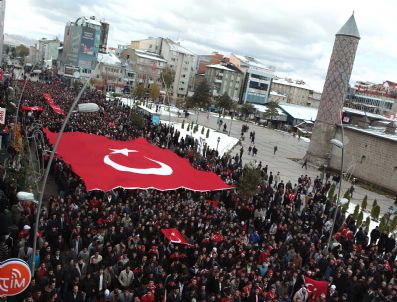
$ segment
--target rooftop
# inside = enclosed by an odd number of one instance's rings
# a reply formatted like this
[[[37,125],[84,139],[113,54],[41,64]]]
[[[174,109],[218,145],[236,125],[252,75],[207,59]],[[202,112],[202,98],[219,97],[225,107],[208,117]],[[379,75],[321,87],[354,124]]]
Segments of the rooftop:
[[[395,134],[391,134],[385,133],[385,127],[376,127],[370,126],[366,129],[361,128],[357,126],[348,125],[344,125],[345,128],[352,129],[356,131],[357,131],[369,134],[375,136],[387,139],[392,140],[397,142],[397,133]]]
[[[336,34],[337,35],[342,35],[354,37],[360,39],[360,35],[358,30],[354,16],[354,12],[352,15],[342,27]]]
[[[170,50],[173,51],[189,55],[194,55],[194,53],[178,44],[179,43],[171,42],[170,43]]]
[[[242,63],[246,64],[246,65],[254,67],[268,70],[269,72],[273,72],[273,70],[256,59],[252,57],[245,56],[239,55],[234,54],[235,57],[239,59]]]
[[[234,70],[226,67],[220,64],[214,64],[210,65],[207,65],[207,68],[212,68],[219,69],[232,72],[236,72]]]
[[[298,80],[294,80],[285,78],[277,78],[279,79],[274,78],[273,81],[273,83],[275,83],[290,86],[300,88],[302,89],[313,90],[308,84],[303,81]]]
[[[309,107],[292,104],[279,104],[279,107],[285,112],[293,118],[296,119],[308,121],[315,121],[317,115],[318,109],[316,108]]]
[[[154,53],[149,52],[142,50],[135,49],[135,54],[139,57],[153,60],[161,62],[166,62],[164,63],[168,62],[160,56]]]
[[[102,64],[112,65],[116,65],[120,66],[121,65],[121,61],[118,58],[118,57],[111,53],[98,53],[98,61],[104,63]]]

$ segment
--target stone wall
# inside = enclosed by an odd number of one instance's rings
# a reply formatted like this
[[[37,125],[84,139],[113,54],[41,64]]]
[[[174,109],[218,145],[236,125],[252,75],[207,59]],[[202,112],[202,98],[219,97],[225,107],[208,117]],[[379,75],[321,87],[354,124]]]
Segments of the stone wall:
[[[397,141],[362,132],[358,129],[344,128],[344,142],[345,146],[344,159],[344,171],[352,172],[354,176],[365,181],[387,189],[397,193]],[[341,160],[341,150],[333,145],[331,152],[332,155],[330,163],[330,167],[336,170],[340,170]],[[335,138],[341,141],[341,128],[337,126]]]

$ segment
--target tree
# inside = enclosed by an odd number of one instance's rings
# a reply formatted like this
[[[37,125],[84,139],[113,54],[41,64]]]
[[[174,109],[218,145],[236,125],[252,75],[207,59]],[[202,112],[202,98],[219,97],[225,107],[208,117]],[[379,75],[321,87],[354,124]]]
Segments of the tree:
[[[350,199],[348,202],[342,205],[342,212],[345,213],[346,213],[349,207],[350,201]]]
[[[392,220],[389,222],[390,224],[389,228],[390,232],[395,232],[397,229],[397,216],[394,216]]]
[[[137,85],[135,88],[134,94],[137,99],[141,99],[143,97],[144,93],[144,89],[143,85]]]
[[[245,119],[250,115],[254,113],[255,113],[255,109],[253,105],[250,103],[244,103],[241,107],[241,112],[243,115]]]
[[[357,215],[356,224],[357,227],[360,227],[363,221],[363,216],[364,216],[362,211],[359,211],[361,212]]]
[[[209,138],[210,130],[208,127],[206,134],[206,138],[208,139]]]
[[[204,134],[205,130],[204,126],[203,125],[201,132],[202,136]]]
[[[349,200],[350,202],[351,196],[350,190],[347,190],[344,194],[343,198],[345,198]]]
[[[274,101],[270,101],[272,102],[268,102],[266,105],[268,109],[266,110],[265,115],[266,118],[270,118],[270,120],[274,120],[272,119],[280,114],[279,113],[277,109],[278,107],[278,103]]]
[[[258,186],[260,185],[261,181],[261,174],[259,169],[255,167],[251,164],[247,165],[247,163],[244,167],[242,175],[240,178],[240,183],[239,181],[238,189],[240,193],[243,197],[250,198],[255,194]]]
[[[366,220],[365,221],[365,232],[368,236],[369,231],[370,221],[370,219],[371,221],[370,216],[367,216]]]
[[[385,214],[380,220],[379,226],[379,230],[382,234],[385,230],[387,233],[387,225],[386,221],[387,221]]]
[[[372,205],[372,210],[376,205],[377,207],[377,200],[375,199]]]
[[[363,199],[361,206],[362,210],[366,210],[367,205],[368,201],[368,197],[366,194],[365,197]]]
[[[380,209],[379,205],[375,205],[372,209],[371,212],[371,216],[373,219],[373,220],[377,221],[379,219]]]
[[[218,98],[217,97],[216,106],[218,107],[219,111],[219,117],[220,117],[223,110],[229,110],[233,108],[234,102],[233,101],[229,96],[225,91],[225,93]],[[220,110],[221,108],[222,110]]]
[[[21,57],[21,63],[23,63],[25,59],[25,57],[29,55],[29,48],[21,44],[18,46],[17,46],[15,50],[16,54],[17,57]]]
[[[154,101],[158,101],[160,94],[160,87],[156,84],[152,84],[150,88],[150,98]]]
[[[185,120],[183,120],[182,123],[181,128],[184,129],[185,124]]]
[[[163,69],[160,75],[160,78],[163,83],[164,87],[166,90],[166,96],[168,103],[168,105],[170,105],[169,96],[170,90],[173,83],[175,79],[175,72],[171,67],[167,66],[167,67]]]
[[[145,125],[145,123],[144,119],[141,115],[136,112],[134,112],[131,116],[131,123],[138,129],[144,129]]]
[[[335,185],[335,184],[332,184],[329,189],[327,195],[328,199],[332,199],[335,193],[336,186]]]
[[[353,215],[354,219],[356,219],[357,220],[360,209],[360,206],[357,204],[355,207]]]
[[[196,109],[197,118],[196,119],[196,123],[198,120],[199,108],[208,108],[208,107],[210,103],[211,94],[210,92],[210,88],[205,78],[197,87],[192,97],[189,99],[191,107]]]

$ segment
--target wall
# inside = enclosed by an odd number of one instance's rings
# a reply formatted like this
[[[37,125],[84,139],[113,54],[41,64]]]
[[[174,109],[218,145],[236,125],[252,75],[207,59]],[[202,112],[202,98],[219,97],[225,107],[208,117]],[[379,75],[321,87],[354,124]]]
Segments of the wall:
[[[349,128],[344,128],[344,142],[345,146],[344,161],[344,171],[354,166],[353,175],[358,178],[382,187],[392,191],[397,192],[397,141],[372,135]],[[334,146],[331,151],[332,157],[330,163],[331,169],[340,170],[341,150]],[[337,126],[336,135],[337,140],[341,140],[341,128]]]

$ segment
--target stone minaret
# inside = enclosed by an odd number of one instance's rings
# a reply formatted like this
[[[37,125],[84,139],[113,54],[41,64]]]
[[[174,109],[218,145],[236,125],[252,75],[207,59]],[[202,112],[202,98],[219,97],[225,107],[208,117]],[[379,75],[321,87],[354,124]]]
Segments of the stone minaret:
[[[334,138],[336,128],[335,124],[340,124],[340,113],[342,109],[349,83],[358,44],[360,37],[353,14],[336,34],[334,45],[321,98],[318,112],[309,147],[306,156],[309,162],[319,165],[324,164],[331,149],[330,139]]]

